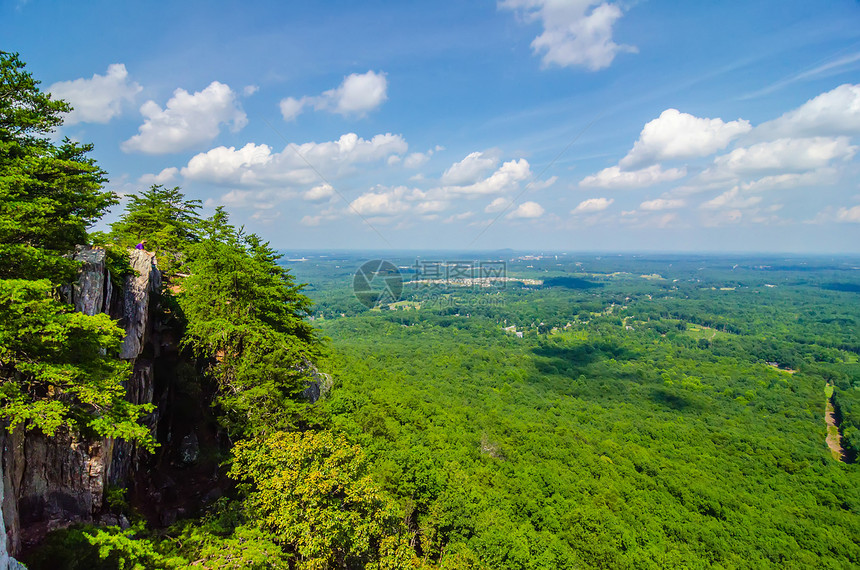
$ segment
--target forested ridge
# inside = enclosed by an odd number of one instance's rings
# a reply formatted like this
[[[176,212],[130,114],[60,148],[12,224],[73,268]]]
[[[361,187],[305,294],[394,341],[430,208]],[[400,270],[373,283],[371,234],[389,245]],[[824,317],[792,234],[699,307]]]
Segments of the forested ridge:
[[[200,450],[225,479],[215,496],[168,524],[125,488],[109,489],[105,509],[131,521],[121,526],[79,525],[55,531],[23,559],[33,568],[846,568],[860,566],[860,474],[856,460],[860,445],[860,282],[855,261],[696,257],[570,255],[518,258],[515,253],[474,254],[506,262],[510,281],[491,287],[405,285],[402,300],[367,308],[353,295],[351,274],[367,259],[358,254],[329,254],[290,264],[261,237],[235,226],[221,207],[208,217],[179,188],[149,187],[130,199],[109,233],[87,231],[116,201],[86,145],[49,139],[67,106],[44,95],[16,56],[3,53],[0,117],[0,372],[4,428],[130,440],[155,455],[171,442],[142,423],[153,406],[129,404],[123,390],[129,367],[117,357],[123,331],[106,315],[76,314],[60,294],[78,270],[69,255],[79,243],[106,249],[112,276],[128,275],[128,249],[143,241],[163,272],[163,325],[176,333],[182,360],[176,388],[201,407],[217,435]],[[827,448],[824,409],[831,399],[845,456],[836,458]],[[333,382],[313,404],[307,389],[323,376]],[[396,267],[409,268],[416,259],[391,258]]]

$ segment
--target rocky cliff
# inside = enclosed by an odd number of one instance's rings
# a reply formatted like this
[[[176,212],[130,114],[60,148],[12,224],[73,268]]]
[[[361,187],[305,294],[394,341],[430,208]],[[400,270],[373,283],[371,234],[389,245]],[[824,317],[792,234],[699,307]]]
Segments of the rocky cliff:
[[[124,485],[140,456],[128,443],[111,439],[89,440],[69,434],[51,438],[18,429],[10,434],[3,430],[0,436],[2,486],[0,490],[5,536],[0,533],[0,570],[12,567],[8,558],[37,543],[51,530],[79,522],[96,522],[101,520],[104,494],[108,484]],[[65,292],[69,300],[79,311],[92,315],[103,311],[115,318],[126,331],[120,357],[131,362],[133,371],[127,385],[130,400],[135,403],[152,402],[154,397],[153,359],[157,357],[161,344],[153,325],[161,282],[161,275],[152,256],[143,250],[130,251],[131,263],[137,274],[127,277],[121,291],[113,288],[105,260],[105,250],[80,246],[74,257],[83,263],[78,281]],[[148,420],[151,429],[155,429],[157,417],[156,413]]]

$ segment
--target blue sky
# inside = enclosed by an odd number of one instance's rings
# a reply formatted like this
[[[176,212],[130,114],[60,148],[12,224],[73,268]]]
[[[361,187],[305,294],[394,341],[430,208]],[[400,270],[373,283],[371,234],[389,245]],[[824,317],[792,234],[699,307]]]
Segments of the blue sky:
[[[211,208],[223,203],[236,221],[282,248],[479,249],[860,252],[860,3],[853,0],[677,3],[668,1],[508,0],[497,2],[57,2],[6,0],[0,4],[0,49],[19,52],[43,87],[76,107],[59,134],[97,145],[93,155],[109,174],[110,188],[126,196],[157,182],[179,187]]]

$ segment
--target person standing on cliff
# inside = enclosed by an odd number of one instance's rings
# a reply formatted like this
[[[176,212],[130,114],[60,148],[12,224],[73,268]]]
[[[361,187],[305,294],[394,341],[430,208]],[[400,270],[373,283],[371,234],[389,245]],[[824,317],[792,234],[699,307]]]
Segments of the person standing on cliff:
[[[139,250],[143,250],[145,249],[144,245],[145,247],[146,240],[144,239],[135,246],[135,249]]]

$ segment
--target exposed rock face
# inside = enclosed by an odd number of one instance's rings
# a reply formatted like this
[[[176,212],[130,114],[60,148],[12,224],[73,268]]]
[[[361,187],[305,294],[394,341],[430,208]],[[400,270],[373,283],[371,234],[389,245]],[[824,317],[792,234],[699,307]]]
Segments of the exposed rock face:
[[[142,250],[130,250],[130,257],[131,266],[139,275],[127,277],[125,287],[123,302],[123,312],[120,316],[127,333],[120,351],[120,358],[131,360],[137,358],[142,352],[145,340],[150,328],[150,301],[153,293],[161,289],[161,275],[155,265],[153,256]]]
[[[16,554],[41,540],[48,531],[77,522],[93,522],[100,516],[106,484],[124,484],[137,459],[137,452],[130,444],[108,438],[92,441],[66,434],[47,438],[38,433],[18,430],[12,433],[0,430],[2,486],[2,508],[4,533],[0,535],[0,543],[8,545],[7,551],[0,545],[0,570],[6,570],[4,553]],[[162,278],[152,257],[143,250],[130,251],[131,263],[138,275],[128,277],[121,294],[122,304],[114,300],[108,271],[105,264],[105,250],[80,246],[74,257],[84,262],[78,281],[68,292],[76,309],[90,315],[108,311],[126,331],[120,357],[133,362],[133,373],[127,385],[130,400],[134,403],[152,402],[154,393],[153,362],[159,347],[152,334],[152,315]],[[150,418],[150,427],[154,428],[155,418]]]
[[[0,570],[10,570],[15,569],[18,565],[17,561],[9,555],[7,548],[7,536],[5,524],[0,524]],[[0,504],[3,504],[4,500],[4,486],[5,479],[3,469],[2,461],[0,461]],[[0,441],[4,438],[0,437]]]
[[[306,386],[302,393],[303,397],[312,404],[316,402],[330,391],[333,385],[333,379],[329,374],[321,372],[311,363],[307,362],[299,369],[308,375],[308,380],[306,380]]]
[[[106,258],[106,251],[101,248],[93,248],[86,246],[77,246],[74,258],[79,261],[83,262],[78,281],[71,288],[71,302],[79,312],[89,315],[94,315],[101,312],[107,312],[111,302],[112,288],[105,262]]]

